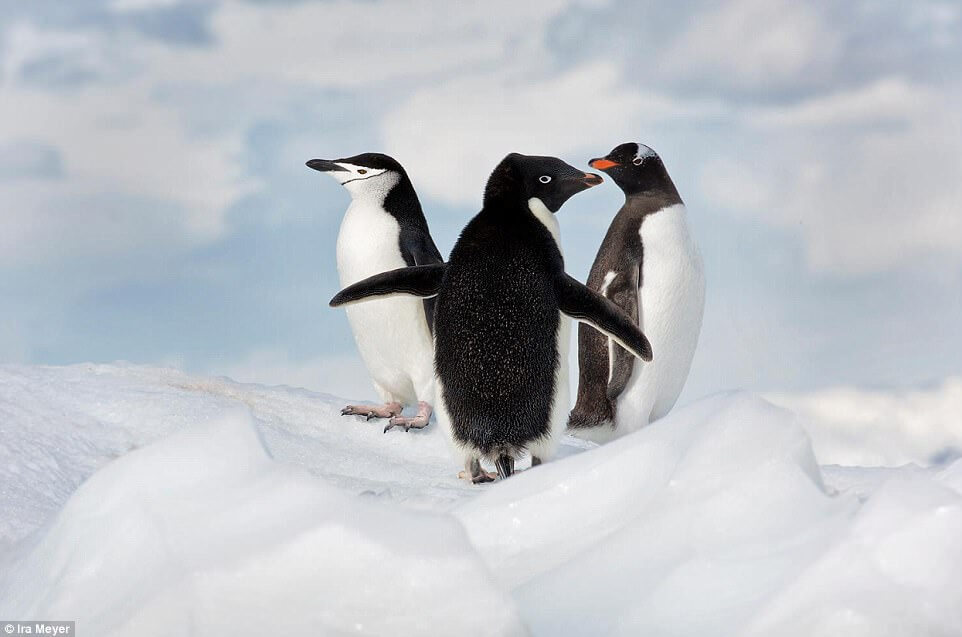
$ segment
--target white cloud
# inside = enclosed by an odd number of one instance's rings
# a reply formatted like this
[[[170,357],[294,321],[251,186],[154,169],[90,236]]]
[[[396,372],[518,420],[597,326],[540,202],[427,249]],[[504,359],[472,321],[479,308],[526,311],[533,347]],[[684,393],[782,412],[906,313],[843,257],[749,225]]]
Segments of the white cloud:
[[[812,439],[814,450],[819,463],[870,466],[896,466],[912,462],[926,465],[941,454],[949,456],[962,453],[962,378],[948,378],[935,388],[914,390],[863,390],[845,387],[822,390],[816,392],[771,394],[767,397],[777,404],[790,408],[798,414]]]
[[[898,78],[887,78],[868,85],[783,106],[743,110],[740,125],[746,139],[753,139],[752,160],[733,161],[731,166],[704,166],[699,182],[704,193],[726,209],[801,233],[809,266],[817,272],[858,275],[934,263],[962,264],[962,124],[957,117],[958,102],[951,90],[936,91]]]
[[[664,76],[676,75],[746,88],[784,86],[806,80],[802,76],[816,68],[826,68],[836,61],[840,42],[834,27],[823,20],[813,5],[786,0],[736,0],[716,5],[714,9],[696,15],[688,29],[680,34],[662,54],[658,67]]]
[[[950,87],[926,87],[895,77],[778,107],[736,109],[720,101],[693,102],[625,81],[625,74],[611,56],[558,71],[545,41],[547,25],[573,3],[568,0],[528,3],[507,1],[451,6],[438,0],[397,3],[334,2],[278,4],[222,3],[212,11],[211,47],[174,47],[121,30],[64,31],[15,23],[5,29],[0,121],[17,122],[16,136],[56,149],[63,162],[64,178],[39,184],[22,181],[0,185],[9,222],[0,244],[0,262],[13,263],[76,252],[127,250],[156,235],[158,226],[186,242],[211,240],[222,233],[226,208],[259,184],[241,172],[247,128],[260,117],[291,117],[277,97],[306,87],[346,89],[385,113],[380,125],[385,147],[409,166],[424,194],[447,202],[477,205],[486,174],[508,150],[581,156],[674,122],[695,128],[705,117],[722,124],[752,152],[725,162],[699,159],[698,146],[688,155],[706,195],[721,205],[803,234],[810,266],[823,272],[862,273],[903,266],[919,258],[954,256],[962,251],[960,220],[962,137]],[[796,3],[737,0],[695,15],[663,51],[653,53],[652,74],[718,79],[759,90],[804,86],[809,76],[831,70],[841,54],[846,24],[829,24],[816,7]],[[160,96],[173,87],[262,89],[203,133],[190,124],[204,105]],[[16,81],[24,69],[51,56],[71,60],[71,69],[98,79],[62,93],[30,88]],[[145,206],[78,214],[72,205],[114,193]],[[958,14],[935,4],[921,14],[922,25],[955,23]],[[113,10],[124,11],[165,4],[168,0],[114,0]]]
[[[112,10],[119,12],[141,11],[150,9],[165,8],[175,6],[181,2],[181,0],[112,0],[109,5]]]
[[[908,119],[918,120],[936,105],[938,97],[934,91],[924,86],[914,85],[899,77],[890,77],[881,79],[869,85],[837,93],[817,96],[798,103],[785,106],[754,109],[748,112],[752,124],[768,127],[808,127],[813,128],[847,126],[856,125],[860,126],[902,122]]]
[[[738,216],[750,216],[755,211],[762,210],[773,203],[774,194],[772,184],[749,165],[734,158],[709,161],[702,165],[698,181],[698,187],[708,200],[722,204]]]
[[[221,82],[259,77],[320,86],[348,88],[373,87],[381,91],[435,81],[440,74],[459,73],[503,61],[509,56],[528,57],[539,54],[542,26],[571,0],[552,0],[534,3],[499,0],[495,2],[451,4],[440,0],[417,0],[409,2],[373,3],[336,0],[332,2],[260,5],[239,2],[222,4],[213,15],[211,29],[218,46],[213,49],[173,49],[156,43],[150,53],[155,65],[176,81]]]
[[[191,126],[191,113],[202,107],[187,100],[160,99],[170,87],[237,88],[241,95],[252,86],[268,87],[274,97],[307,88],[354,88],[379,103],[452,75],[462,75],[518,57],[535,66],[547,60],[541,40],[544,24],[570,2],[565,0],[536,3],[501,2],[462,6],[455,10],[438,0],[403,3],[359,3],[342,1],[268,6],[231,2],[219,4],[212,15],[212,47],[174,47],[121,29],[70,31],[37,27],[23,21],[9,26],[3,34],[1,121],[17,123],[16,135],[58,150],[63,164],[63,178],[41,184],[23,180],[0,185],[5,211],[5,233],[0,242],[0,264],[20,264],[76,255],[129,252],[158,237],[158,226],[168,239],[184,243],[212,240],[222,233],[228,207],[260,184],[243,174],[241,162],[247,128],[260,118],[283,112],[285,101],[261,98],[235,101],[242,114],[231,113],[223,123],[200,132]],[[53,69],[40,86],[23,79],[38,61],[51,61]],[[111,197],[141,205],[90,210],[78,204]],[[155,0],[119,0],[111,6],[118,12],[158,5]],[[78,84],[63,89],[64,73]],[[0,144],[11,141],[0,134]]]
[[[152,98],[156,85],[149,71],[135,80],[99,83],[64,92],[52,92],[23,85],[16,80],[19,72],[32,60],[49,54],[82,56],[96,69],[100,61],[112,66],[111,55],[120,55],[117,43],[104,42],[105,35],[76,37],[71,34],[14,26],[4,61],[3,99],[0,103],[0,121],[16,122],[16,135],[58,150],[63,167],[62,178],[40,182],[25,180],[0,182],[0,197],[4,202],[4,233],[0,243],[0,263],[20,263],[79,253],[108,254],[135,248],[156,235],[159,227],[169,236],[182,235],[185,240],[207,240],[222,232],[225,209],[256,184],[242,179],[238,160],[243,145],[239,130],[212,140],[198,137],[185,127],[177,110]],[[90,208],[90,202],[110,198],[139,202],[141,206]],[[137,57],[136,41],[131,41],[127,55]],[[117,75],[109,68],[103,74]]]
[[[451,203],[479,204],[486,178],[500,159],[509,152],[556,155],[577,154],[571,161],[588,159],[584,152],[596,152],[637,136],[639,128],[673,118],[694,117],[715,113],[719,107],[709,103],[687,103],[656,94],[642,93],[625,86],[618,68],[609,62],[586,64],[549,77],[520,72],[474,75],[423,88],[385,117],[383,131],[387,147],[407,165],[421,191],[434,198]]]

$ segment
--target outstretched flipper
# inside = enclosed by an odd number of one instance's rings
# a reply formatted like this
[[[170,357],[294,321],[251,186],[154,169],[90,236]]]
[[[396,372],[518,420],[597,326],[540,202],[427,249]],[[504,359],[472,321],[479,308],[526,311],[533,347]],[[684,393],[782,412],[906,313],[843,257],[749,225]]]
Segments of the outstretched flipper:
[[[426,227],[402,226],[399,242],[402,256],[407,266],[417,266],[439,264],[443,264],[443,260]],[[424,297],[423,304],[426,320],[429,329],[433,336],[433,320],[435,301],[434,297]]]
[[[330,300],[330,307],[337,307],[374,298],[403,294],[424,298],[436,296],[440,289],[446,265],[442,263],[405,267],[374,275],[351,285],[342,290]]]
[[[625,313],[634,324],[638,325],[639,309],[639,264],[632,263],[623,276],[616,276],[607,290],[606,296]],[[610,374],[606,393],[608,398],[613,401],[619,397],[629,382],[634,368],[634,356],[619,345],[610,341],[608,352],[610,362]]]
[[[633,321],[617,306],[568,275],[564,274],[556,279],[555,287],[559,308],[563,313],[576,320],[587,323],[607,336],[636,356],[646,361],[652,360],[652,350],[648,340]]]

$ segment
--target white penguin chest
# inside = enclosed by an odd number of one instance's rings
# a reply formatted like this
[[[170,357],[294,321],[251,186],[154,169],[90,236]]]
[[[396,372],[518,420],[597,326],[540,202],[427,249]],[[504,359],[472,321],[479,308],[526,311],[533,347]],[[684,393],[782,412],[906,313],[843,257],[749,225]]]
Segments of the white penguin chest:
[[[675,204],[645,217],[639,229],[643,250],[641,289],[643,296],[651,293],[654,304],[653,310],[667,309],[698,295],[703,282],[703,269],[701,257],[688,229],[686,208],[683,204]],[[677,294],[671,294],[674,286],[681,286]]]
[[[643,245],[643,256],[639,294],[639,325],[652,344],[653,360],[649,363],[635,362],[635,371],[623,396],[643,411],[649,411],[652,419],[662,416],[673,406],[687,378],[701,328],[704,307],[705,283],[702,259],[688,228],[684,204],[676,204],[645,217],[639,231]],[[647,419],[647,414],[635,413],[629,407],[624,414]]]
[[[384,400],[397,400],[410,405],[418,400],[431,400],[430,389],[433,380],[433,346],[421,299],[408,296],[392,296],[346,307],[345,311],[361,356]],[[337,265],[341,286],[345,287],[372,275],[406,266],[399,247],[400,224],[376,202],[353,201],[342,221],[336,247]]]
[[[346,212],[341,224],[336,247],[337,266],[342,287],[349,285],[374,274],[406,266],[401,254],[399,245],[400,226],[395,218],[387,212],[377,203],[364,201],[353,201]]]

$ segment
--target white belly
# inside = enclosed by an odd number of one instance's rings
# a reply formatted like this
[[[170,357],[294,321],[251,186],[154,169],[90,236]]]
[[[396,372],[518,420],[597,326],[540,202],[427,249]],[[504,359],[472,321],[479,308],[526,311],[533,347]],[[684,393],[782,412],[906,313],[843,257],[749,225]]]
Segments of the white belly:
[[[345,308],[358,349],[382,400],[413,404],[420,400],[433,403],[433,345],[425,317],[422,300],[414,297],[398,296],[351,305]],[[400,228],[396,220],[378,206],[362,201],[354,201],[348,209],[342,222],[337,241],[337,264],[341,286],[345,287],[374,274],[406,266],[400,254],[398,241]]]
[[[663,209],[645,218],[641,227],[643,246],[642,284],[639,293],[639,325],[652,344],[653,359],[649,364],[636,359],[630,381],[619,398],[616,409],[616,428],[618,436],[633,431],[666,414],[673,407],[685,384],[697,344],[704,311],[705,283],[702,259],[688,229],[685,207],[680,204]]]

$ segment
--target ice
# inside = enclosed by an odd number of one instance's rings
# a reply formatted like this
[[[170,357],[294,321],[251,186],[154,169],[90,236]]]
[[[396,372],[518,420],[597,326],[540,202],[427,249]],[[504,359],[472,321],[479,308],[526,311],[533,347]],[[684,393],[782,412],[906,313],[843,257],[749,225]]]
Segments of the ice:
[[[124,456],[93,475],[72,497],[32,549],[11,566],[12,575],[0,584],[0,614],[10,617],[78,617],[85,635],[362,634],[525,634],[510,598],[495,586],[460,525],[448,516],[414,512],[352,496],[311,477],[306,471],[271,461],[249,416],[240,411],[211,424],[185,432]]]
[[[328,634],[639,635],[960,635],[962,622],[962,460],[933,467],[819,466],[802,419],[749,393],[733,392],[704,398],[627,437],[599,447],[566,439],[560,459],[492,485],[472,486],[455,478],[459,468],[440,429],[382,434],[380,423],[340,417],[340,398],[284,387],[267,387],[130,365],[0,368],[0,617],[76,619],[86,635]]]
[[[526,475],[463,506],[459,514],[472,532],[472,540],[507,586],[514,589],[527,622],[538,634],[735,634],[768,595],[828,546],[858,505],[854,497],[827,498],[807,439],[790,414],[746,393],[712,397],[653,424],[640,436],[630,436],[586,454]]]

